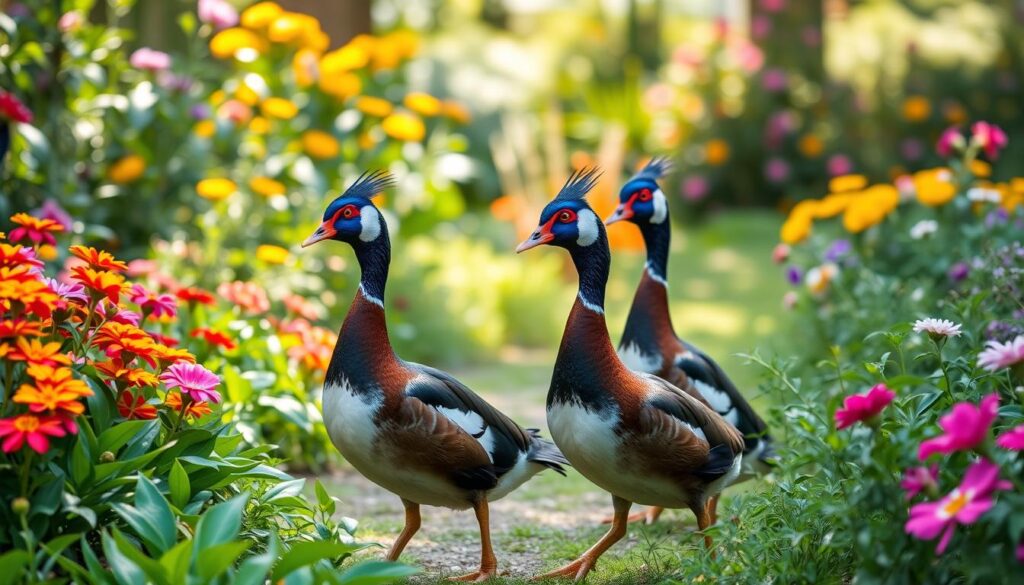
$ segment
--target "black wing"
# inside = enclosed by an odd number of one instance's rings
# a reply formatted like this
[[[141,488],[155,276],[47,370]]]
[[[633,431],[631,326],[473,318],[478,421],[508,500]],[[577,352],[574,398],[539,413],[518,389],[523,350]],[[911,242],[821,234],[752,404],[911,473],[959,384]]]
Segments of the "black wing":
[[[406,390],[408,396],[414,397],[437,410],[477,440],[484,447],[491,459],[496,475],[500,477],[514,466],[521,454],[530,451],[531,435],[448,373],[419,364],[406,363],[411,369],[421,374],[410,383]]]

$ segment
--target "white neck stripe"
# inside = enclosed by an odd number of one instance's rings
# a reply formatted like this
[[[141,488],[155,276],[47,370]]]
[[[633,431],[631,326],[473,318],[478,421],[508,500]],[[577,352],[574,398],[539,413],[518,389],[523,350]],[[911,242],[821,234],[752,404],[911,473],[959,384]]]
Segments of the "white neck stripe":
[[[646,267],[647,273],[651,279],[665,287],[667,289],[668,287],[667,280],[663,277],[657,274],[651,264],[647,262]]]
[[[364,298],[373,304],[377,305],[383,309],[384,305],[382,300],[366,292],[366,290],[361,283],[359,286],[359,291]]]
[[[598,314],[604,314],[603,308],[597,305],[590,302],[583,296],[582,292],[578,293],[578,297],[585,308],[594,312]]]

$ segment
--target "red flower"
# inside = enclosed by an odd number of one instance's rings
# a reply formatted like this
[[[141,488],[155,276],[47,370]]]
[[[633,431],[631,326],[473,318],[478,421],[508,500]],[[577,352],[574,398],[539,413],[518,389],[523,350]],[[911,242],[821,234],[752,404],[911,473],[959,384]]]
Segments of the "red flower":
[[[60,418],[53,416],[40,416],[32,414],[25,414],[6,419],[0,419],[0,438],[3,438],[2,449],[5,453],[10,453],[20,450],[26,442],[36,453],[45,454],[49,448],[49,437],[64,437],[66,433]]]
[[[229,283],[225,282],[218,286],[217,292],[223,298],[229,302],[240,307],[246,312],[252,314],[259,314],[268,311],[270,307],[270,302],[263,288],[253,282],[234,281]]]
[[[190,335],[194,338],[202,338],[212,346],[217,346],[229,351],[233,350],[237,348],[237,344],[225,333],[204,327],[193,329]]]
[[[0,117],[6,118],[14,122],[29,123],[33,122],[33,113],[13,94],[0,89]]]
[[[52,233],[64,232],[64,226],[56,220],[50,219],[40,219],[24,213],[17,213],[9,219],[19,226],[10,232],[9,237],[10,242],[17,242],[27,238],[34,244],[44,244],[55,245],[56,241]]]
[[[840,430],[848,427],[857,422],[868,420],[873,418],[882,412],[894,399],[895,393],[882,384],[878,384],[864,394],[853,395],[846,398],[842,407],[835,412],[836,429]]]
[[[197,303],[207,305],[211,305],[215,303],[215,298],[212,293],[196,287],[186,287],[178,290],[176,295],[179,299],[188,303]]]
[[[108,252],[89,247],[79,245],[69,246],[69,251],[76,257],[84,261],[89,265],[96,270],[101,270],[119,272],[127,269],[127,264],[116,259],[113,255]]]
[[[117,408],[122,417],[131,420],[151,420],[157,418],[157,410],[155,406],[147,403],[143,394],[135,395],[130,391],[126,390],[121,393],[117,403]]]

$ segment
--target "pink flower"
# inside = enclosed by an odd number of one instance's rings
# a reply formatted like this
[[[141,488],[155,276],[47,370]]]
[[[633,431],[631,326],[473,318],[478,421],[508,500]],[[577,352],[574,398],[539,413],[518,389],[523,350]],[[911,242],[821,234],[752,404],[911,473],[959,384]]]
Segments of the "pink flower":
[[[791,251],[790,246],[784,243],[778,243],[772,251],[772,261],[776,264],[780,264],[784,262],[789,258]]]
[[[239,20],[239,16],[237,10],[229,3],[224,0],[199,0],[197,10],[198,16],[201,22],[212,24],[216,30],[231,27],[237,24]]]
[[[991,159],[997,158],[1000,151],[1007,146],[1008,142],[1007,136],[1001,128],[994,124],[982,121],[978,121],[972,127],[972,142],[983,148],[987,156]]]
[[[788,86],[788,77],[785,71],[777,68],[769,68],[764,71],[761,82],[764,89],[769,92],[783,92]]]
[[[986,349],[979,354],[978,359],[978,365],[988,371],[993,372],[1019,364],[1024,363],[1024,335],[1019,335],[1014,339],[1005,343],[990,341],[986,342]]]
[[[128,262],[128,275],[133,277],[146,276],[155,272],[159,269],[158,263],[152,260],[144,259],[137,259]]]
[[[0,120],[7,119],[15,122],[26,123],[31,123],[33,119],[33,113],[13,94],[0,89]]]
[[[688,177],[683,181],[681,189],[683,198],[689,201],[698,201],[702,199],[708,194],[710,187],[707,179],[701,175],[694,175]]]
[[[3,442],[0,446],[4,453],[11,453],[19,450],[27,443],[29,447],[38,453],[43,454],[49,450],[50,444],[49,437],[62,437],[66,435],[66,431],[62,427],[61,420],[55,416],[44,416],[33,414],[23,414],[5,419],[0,419],[0,438]]]
[[[996,442],[998,446],[1009,450],[1020,451],[1024,450],[1024,425],[1019,425],[1003,433],[997,437]]]
[[[135,51],[129,58],[129,62],[132,67],[143,70],[152,71],[162,71],[168,69],[171,65],[171,57],[166,53],[148,48],[144,47]]]
[[[934,464],[928,468],[922,467],[915,467],[905,471],[900,485],[906,492],[906,499],[911,499],[921,492],[937,488],[937,482],[939,469],[937,464]]]
[[[140,313],[121,308],[108,301],[98,303],[96,307],[96,311],[98,315],[105,320],[138,327],[141,323],[142,317]]]
[[[49,198],[43,202],[40,208],[36,209],[31,212],[32,215],[41,219],[50,219],[58,222],[64,227],[64,231],[69,231],[72,229],[73,219],[71,215],[65,210],[60,205],[56,200]]]
[[[962,150],[966,146],[964,137],[957,126],[951,126],[942,132],[936,146],[936,150],[939,155],[943,157],[949,157],[956,151]]]
[[[935,453],[949,454],[958,451],[970,450],[982,443],[987,438],[990,425],[996,419],[999,403],[999,394],[993,393],[983,397],[979,406],[964,402],[954,405],[950,412],[939,419],[939,425],[946,433],[920,443],[918,458],[923,461]]]
[[[843,407],[835,412],[836,429],[841,430],[861,421],[869,420],[880,414],[894,399],[895,393],[883,384],[877,384],[866,393],[849,396],[844,400]]]
[[[853,164],[849,158],[843,154],[837,154],[830,157],[826,163],[829,176],[834,177],[849,174],[853,171]]]
[[[764,172],[766,179],[770,182],[776,184],[785,182],[790,177],[790,166],[783,158],[773,157],[766,162]]]
[[[173,318],[177,312],[177,302],[174,296],[169,294],[159,294],[148,290],[140,284],[133,284],[129,295],[132,302],[140,306],[144,312],[150,313],[158,318],[166,315]]]
[[[166,384],[168,389],[178,387],[183,395],[188,395],[193,401],[198,402],[210,401],[216,403],[220,402],[221,396],[215,389],[220,382],[219,377],[201,365],[184,362],[179,362],[169,367],[159,378]]]
[[[85,19],[81,11],[73,10],[63,14],[58,21],[58,29],[63,33],[73,32],[78,30],[82,25]]]
[[[983,458],[969,467],[961,484],[940,501],[920,503],[911,508],[909,518],[905,525],[905,532],[923,540],[930,540],[942,535],[936,549],[936,554],[942,554],[951,540],[956,524],[970,525],[976,521],[993,506],[993,491],[1011,489],[1012,483],[999,479],[999,466]]]
[[[80,283],[76,282],[65,283],[53,278],[45,277],[44,281],[54,293],[66,300],[73,300],[78,301],[84,305],[88,303],[89,298],[84,286]]]
[[[1024,543],[1020,543],[1017,548],[1015,552],[1017,561],[1024,564]]]

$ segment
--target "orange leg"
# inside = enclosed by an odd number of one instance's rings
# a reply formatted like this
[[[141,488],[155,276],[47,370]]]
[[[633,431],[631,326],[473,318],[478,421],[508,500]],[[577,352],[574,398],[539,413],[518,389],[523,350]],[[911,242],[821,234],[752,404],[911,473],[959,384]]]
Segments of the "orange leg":
[[[539,580],[557,577],[571,577],[577,582],[582,581],[594,566],[599,557],[609,548],[626,535],[630,507],[632,503],[613,495],[614,516],[611,526],[606,534],[594,545],[576,560],[560,568],[536,577],[532,580]]]
[[[481,558],[480,569],[476,572],[450,579],[454,581],[482,582],[497,576],[497,561],[492,548],[489,527],[489,514],[488,503],[486,499],[482,499],[474,505],[474,507],[480,530],[481,546]]]
[[[400,555],[411,538],[419,529],[421,525],[421,521],[419,504],[403,499],[402,499],[405,509],[405,524],[402,531],[394,542],[386,557],[390,561],[397,561]]]
[[[695,506],[691,508],[697,519],[698,527],[699,531],[703,532],[712,524],[710,508],[712,503],[708,502],[703,506]],[[712,539],[705,531],[704,538],[705,546],[710,552],[712,549]],[[714,557],[714,553],[712,552],[712,557]]]
[[[663,512],[665,508],[657,506],[653,506],[646,509],[629,515],[627,520],[630,523],[643,521],[646,525],[651,525],[655,523]],[[613,522],[615,516],[609,516],[601,520],[601,524],[609,524]]]
[[[719,501],[719,495],[716,495],[709,499],[708,503],[708,507],[710,518],[710,524],[716,524],[718,519],[717,510],[717,505]]]

